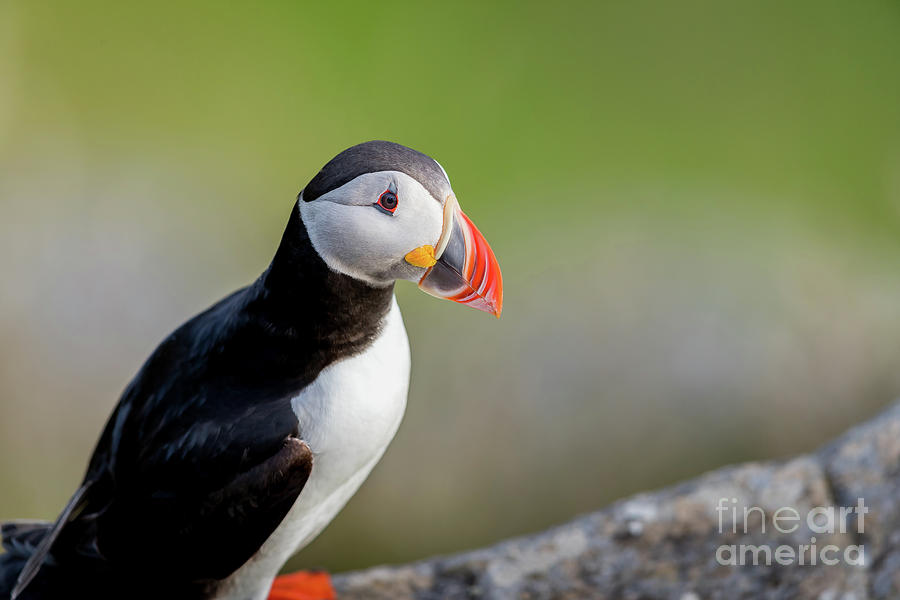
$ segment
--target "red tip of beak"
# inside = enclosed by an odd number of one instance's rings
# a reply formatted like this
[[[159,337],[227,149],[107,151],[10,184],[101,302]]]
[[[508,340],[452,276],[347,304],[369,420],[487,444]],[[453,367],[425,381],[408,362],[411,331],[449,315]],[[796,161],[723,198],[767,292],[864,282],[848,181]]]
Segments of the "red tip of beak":
[[[503,301],[502,276],[498,262],[492,250],[484,237],[464,212],[458,213],[465,225],[467,249],[463,275],[469,288],[449,299],[492,314],[499,318],[501,313]]]
[[[419,281],[419,287],[433,296],[448,299],[497,316],[501,315],[503,299],[501,271],[496,258],[488,243],[469,218],[456,205],[449,207],[452,211],[449,223],[445,223],[445,231],[442,235],[443,242],[437,245],[442,248],[435,264],[430,267]]]

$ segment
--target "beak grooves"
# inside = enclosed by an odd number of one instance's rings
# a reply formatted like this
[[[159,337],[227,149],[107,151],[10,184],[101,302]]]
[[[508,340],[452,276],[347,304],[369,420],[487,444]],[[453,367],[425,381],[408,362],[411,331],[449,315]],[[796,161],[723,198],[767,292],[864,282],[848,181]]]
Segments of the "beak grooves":
[[[420,280],[419,287],[431,295],[451,300],[499,316],[502,310],[502,277],[496,257],[486,240],[474,224],[459,208],[455,198],[451,196],[445,205],[445,219],[443,229],[435,255],[436,261]]]

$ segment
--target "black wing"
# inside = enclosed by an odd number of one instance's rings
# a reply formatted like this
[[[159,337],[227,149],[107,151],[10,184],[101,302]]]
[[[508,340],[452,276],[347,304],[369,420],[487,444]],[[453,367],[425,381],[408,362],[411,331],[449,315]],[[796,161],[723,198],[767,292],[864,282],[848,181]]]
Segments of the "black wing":
[[[83,572],[81,558],[109,565],[108,573],[140,572],[139,581],[168,578],[175,583],[224,578],[251,557],[284,517],[310,475],[311,455],[305,445],[290,401],[334,361],[359,352],[373,341],[393,300],[393,288],[377,288],[330,270],[316,253],[295,208],[271,266],[254,284],[229,296],[175,331],[156,349],[124,393],[107,424],[93,456],[79,498],[52,529],[46,548],[60,566],[66,557]]]
[[[311,472],[314,456],[304,441],[288,436],[273,456],[248,470],[235,475],[226,485],[214,490],[194,490],[184,493],[172,491],[162,494],[133,493],[117,497],[97,522],[97,544],[99,551],[112,565],[117,572],[156,572],[171,580],[173,584],[224,579],[253,556],[284,518],[298,497]]]
[[[48,553],[63,563],[67,556],[93,556],[112,573],[148,573],[176,584],[225,578],[249,559],[276,528],[299,495],[312,470],[312,452],[300,438],[298,422],[289,402],[321,369],[309,367],[312,356],[290,332],[280,331],[254,304],[253,286],[235,293],[179,328],[157,348],[125,391],[98,442],[83,485],[23,569],[19,590],[37,573]]]

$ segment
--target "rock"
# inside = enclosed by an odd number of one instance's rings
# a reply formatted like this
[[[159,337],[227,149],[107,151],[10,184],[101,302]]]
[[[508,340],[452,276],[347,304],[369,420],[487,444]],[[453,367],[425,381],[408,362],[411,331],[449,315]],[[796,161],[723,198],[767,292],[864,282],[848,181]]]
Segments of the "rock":
[[[590,598],[692,600],[750,598],[841,600],[900,598],[900,402],[870,422],[858,426],[815,453],[777,462],[751,463],[724,468],[664,490],[638,495],[540,534],[510,540],[486,549],[430,559],[404,566],[381,567],[335,576],[334,583],[341,600],[521,599],[536,600]]]

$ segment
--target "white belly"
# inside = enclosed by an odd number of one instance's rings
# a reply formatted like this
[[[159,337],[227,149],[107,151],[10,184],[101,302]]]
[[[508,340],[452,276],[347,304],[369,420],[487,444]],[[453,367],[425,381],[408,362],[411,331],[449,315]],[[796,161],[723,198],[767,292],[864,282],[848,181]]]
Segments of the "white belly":
[[[315,457],[310,477],[297,500],[283,521],[255,556],[225,581],[216,597],[225,600],[265,600],[273,578],[289,557],[314,539],[334,517],[356,491],[380,458],[396,432],[405,410],[410,372],[410,356],[407,336],[395,298],[379,337],[363,353],[337,362],[322,371],[314,382],[291,402],[298,417],[301,436],[309,445]]]

